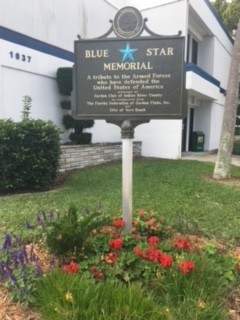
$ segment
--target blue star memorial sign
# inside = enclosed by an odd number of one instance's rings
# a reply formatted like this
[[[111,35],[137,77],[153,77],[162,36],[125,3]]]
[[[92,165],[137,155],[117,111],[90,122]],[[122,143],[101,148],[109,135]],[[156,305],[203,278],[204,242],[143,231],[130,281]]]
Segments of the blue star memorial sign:
[[[125,49],[118,50],[122,53],[123,57],[122,55],[122,62],[129,61],[134,61],[134,54],[137,50],[138,52],[138,49],[131,49],[129,43],[127,43]]]

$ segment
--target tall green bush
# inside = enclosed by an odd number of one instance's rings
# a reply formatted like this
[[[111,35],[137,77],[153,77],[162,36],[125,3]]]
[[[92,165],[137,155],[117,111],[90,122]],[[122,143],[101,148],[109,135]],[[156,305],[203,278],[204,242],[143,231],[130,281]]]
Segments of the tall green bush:
[[[57,81],[58,87],[60,94],[68,96],[70,96],[73,88],[72,82],[73,72],[73,68],[69,67],[62,67],[57,70]]]
[[[58,129],[50,122],[46,122],[41,120],[26,120],[16,123],[10,120],[0,120],[0,191],[5,191],[29,189],[38,189],[47,188],[53,183],[56,178],[60,153],[60,145]]]
[[[91,128],[94,124],[94,120],[77,120],[72,117],[71,112],[71,102],[70,98],[73,88],[73,68],[59,68],[57,71],[57,75],[56,77],[59,90],[59,93],[67,97],[60,103],[61,107],[65,112],[65,114],[63,117],[63,124],[67,130],[70,129],[74,129],[69,136],[69,138],[73,144],[90,144],[92,139],[92,134],[90,133],[84,132],[84,129]]]

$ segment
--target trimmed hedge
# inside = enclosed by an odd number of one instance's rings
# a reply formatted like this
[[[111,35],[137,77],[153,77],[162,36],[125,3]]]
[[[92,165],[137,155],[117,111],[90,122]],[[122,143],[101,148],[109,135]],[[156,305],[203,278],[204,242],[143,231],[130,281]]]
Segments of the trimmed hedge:
[[[57,81],[58,87],[60,94],[68,96],[70,96],[73,88],[72,77],[73,79],[73,68],[69,67],[62,67],[64,68],[59,68],[57,71]]]
[[[26,120],[16,123],[10,120],[0,120],[0,191],[31,190],[45,189],[52,185],[57,175],[58,163],[60,155],[60,142],[58,129],[50,122],[46,122],[41,120]]]

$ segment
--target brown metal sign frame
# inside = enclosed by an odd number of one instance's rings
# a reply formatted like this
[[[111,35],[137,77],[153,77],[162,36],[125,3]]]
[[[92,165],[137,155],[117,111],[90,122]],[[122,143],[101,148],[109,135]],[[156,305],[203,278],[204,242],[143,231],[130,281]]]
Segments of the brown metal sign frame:
[[[136,37],[126,38],[128,39],[119,36],[114,25],[114,21],[110,20],[111,26],[107,33],[100,37],[95,39],[79,39],[75,41],[75,56],[74,77],[73,104],[73,116],[77,119],[102,119],[115,124],[120,125],[123,121],[128,120],[137,124],[141,123],[148,122],[152,119],[182,119],[186,113],[187,98],[186,100],[185,78],[184,63],[184,37],[182,37],[180,32],[176,35],[168,36],[158,35],[150,30],[147,25],[147,19],[143,19],[143,26],[139,32],[138,32]],[[96,44],[96,47],[103,42],[110,45],[118,42],[126,42],[130,43],[141,41],[149,42],[154,41],[158,42],[162,40],[166,41],[171,40],[175,40],[181,43],[180,48],[181,52],[180,53],[182,58],[180,67],[181,77],[181,84],[180,82],[181,89],[178,103],[179,103],[178,113],[155,113],[157,114],[149,113],[139,114],[121,113],[123,114],[109,112],[105,113],[86,113],[81,112],[81,101],[84,93],[79,86],[79,76],[83,67],[79,62],[79,50],[81,45],[92,44]],[[115,38],[109,37],[113,32],[116,36]],[[141,36],[144,31],[149,36]],[[127,7],[128,9],[133,7]]]

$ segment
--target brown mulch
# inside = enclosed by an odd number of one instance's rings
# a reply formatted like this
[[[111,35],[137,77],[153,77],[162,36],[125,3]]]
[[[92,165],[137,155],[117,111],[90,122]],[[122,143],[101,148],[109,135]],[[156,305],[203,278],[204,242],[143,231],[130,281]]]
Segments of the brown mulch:
[[[59,264],[58,263],[57,259],[46,250],[41,242],[40,242],[36,244],[31,244],[26,246],[26,251],[29,257],[30,257],[31,254],[34,254],[38,259],[39,265],[44,274],[48,272],[51,271],[51,270],[53,266],[53,261],[55,266]]]
[[[0,319],[3,320],[41,320],[40,315],[34,312],[27,308],[24,308],[21,304],[17,303],[14,303],[10,297],[9,298],[9,294],[7,290],[1,287],[0,288]]]
[[[229,312],[229,319],[232,320],[240,320],[240,288],[236,288],[231,294],[229,298],[229,304],[228,302]]]

